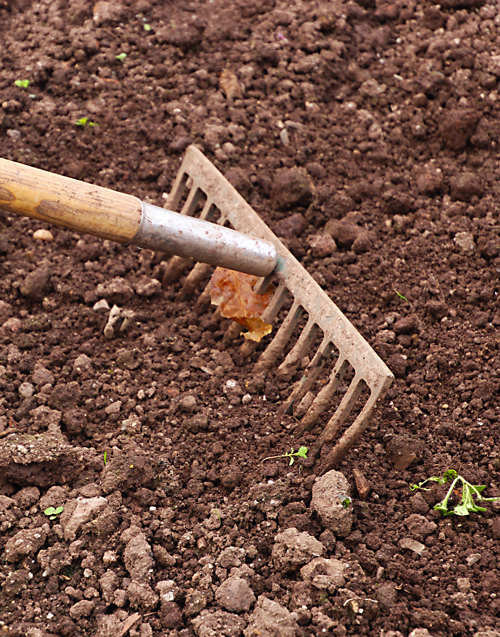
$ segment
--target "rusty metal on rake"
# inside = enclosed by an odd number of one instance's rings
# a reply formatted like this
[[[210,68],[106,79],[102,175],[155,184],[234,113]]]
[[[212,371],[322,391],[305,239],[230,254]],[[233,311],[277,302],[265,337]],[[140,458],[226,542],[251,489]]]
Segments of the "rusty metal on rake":
[[[299,263],[230,183],[196,147],[191,146],[187,151],[165,206],[187,215],[194,215],[200,203],[204,200],[200,218],[219,223],[275,244],[278,254],[278,264],[272,275],[259,280],[255,291],[266,290],[271,280],[278,282],[271,302],[262,318],[269,323],[275,322],[287,298],[293,298],[292,304],[267,347],[261,354],[254,368],[254,374],[277,368],[278,375],[285,376],[299,365],[306,355],[310,361],[285,404],[286,413],[293,414],[308,395],[307,408],[296,428],[296,432],[299,436],[313,428],[322,414],[330,408],[338,391],[344,391],[341,400],[313,447],[313,456],[318,457],[323,444],[334,445],[321,463],[320,472],[324,472],[338,465],[369,424],[369,419],[375,407],[392,383],[393,375],[385,364],[317,283]],[[192,267],[186,278],[180,293],[181,298],[192,293],[211,271],[212,266],[199,263],[193,265],[191,260],[172,256],[167,266],[163,282],[170,283],[178,279],[187,268]],[[317,395],[310,395],[319,377],[325,373],[327,363],[336,354],[337,358]],[[242,347],[242,354],[247,356],[254,351],[256,344],[246,340]],[[305,316],[306,322],[292,348],[284,355],[295,331],[301,327]],[[235,323],[228,329],[230,339],[241,333],[241,326]],[[208,286],[202,293],[198,301],[199,307],[209,303]],[[349,369],[353,373],[347,389],[343,386]],[[311,355],[310,348],[319,337],[320,343]],[[357,402],[368,393],[363,405]]]

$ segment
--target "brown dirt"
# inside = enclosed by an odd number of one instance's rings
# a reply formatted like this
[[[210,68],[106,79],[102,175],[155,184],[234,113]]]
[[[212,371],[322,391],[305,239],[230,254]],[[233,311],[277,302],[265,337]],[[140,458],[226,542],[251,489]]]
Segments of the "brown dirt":
[[[322,426],[296,440],[292,420],[278,411],[292,386],[283,379],[253,379],[252,366],[224,336],[229,322],[194,312],[195,299],[177,302],[178,282],[151,296],[138,296],[140,280],[162,279],[162,257],[52,228],[53,242],[32,238],[42,224],[0,213],[0,463],[2,467],[0,499],[0,628],[8,635],[159,635],[276,634],[250,619],[258,595],[297,613],[289,621],[289,635],[410,635],[497,635],[500,612],[500,506],[465,518],[442,517],[433,508],[438,492],[411,494],[409,485],[453,467],[494,496],[500,494],[498,283],[500,260],[498,181],[500,13],[496,0],[388,1],[215,0],[167,3],[153,0],[86,1],[0,1],[0,136],[2,157],[125,192],[162,205],[188,143],[196,143],[233,182],[270,226],[278,228],[291,250],[394,371],[396,380],[365,435],[339,468],[349,480],[353,496],[353,527],[347,538],[335,538],[309,508],[315,472],[313,461],[261,463],[262,458],[315,442]],[[304,581],[299,571],[284,572],[270,557],[277,534],[291,526],[322,541],[326,554],[349,565],[349,580],[339,590],[320,589]],[[197,621],[201,611],[225,608],[219,588],[234,567],[250,588],[238,580],[239,604],[212,634]],[[93,309],[99,294],[135,313],[127,329],[108,339],[102,334],[108,316]],[[316,236],[326,229],[337,241],[338,251],[322,253]],[[48,506],[65,506],[61,518],[51,521],[42,512]],[[269,619],[277,609],[261,598],[258,610]],[[421,554],[408,548],[410,538],[425,544]],[[358,498],[353,469],[366,500]],[[98,126],[74,124],[86,116]],[[13,84],[29,78],[27,89]]]

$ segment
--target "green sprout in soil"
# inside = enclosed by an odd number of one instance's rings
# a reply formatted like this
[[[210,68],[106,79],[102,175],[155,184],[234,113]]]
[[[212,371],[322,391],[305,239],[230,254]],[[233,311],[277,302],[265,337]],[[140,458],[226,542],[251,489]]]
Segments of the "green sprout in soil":
[[[289,466],[293,465],[295,461],[295,458],[307,458],[308,448],[302,445],[296,453],[292,447],[290,452],[282,455],[273,456],[269,457],[263,459],[262,462],[272,459],[289,459]]]
[[[61,506],[60,506],[56,508],[50,507],[44,510],[44,514],[48,516],[50,520],[56,520],[63,511],[65,509]]]
[[[352,502],[351,498],[349,496],[343,495],[345,496],[340,496],[342,506],[344,507],[342,508],[348,509]]]
[[[472,485],[454,470],[449,468],[441,477],[433,476],[418,484],[410,485],[412,491],[419,489],[427,491],[431,490],[423,486],[430,482],[436,482],[439,484],[451,483],[449,490],[443,500],[434,506],[434,510],[440,511],[444,516],[453,515],[464,516],[468,515],[472,512],[477,512],[486,511],[487,509],[478,505],[476,502],[490,502],[499,501],[500,497],[485,498],[480,494],[486,487],[486,485]],[[460,482],[462,490],[460,503],[456,505],[450,510],[448,507],[448,502],[451,497],[458,482]]]
[[[23,80],[17,80],[14,82],[15,86],[19,87],[20,88],[27,88],[31,82],[27,79]]]
[[[90,121],[88,117],[83,117],[79,119],[74,123],[78,126],[84,127],[86,126],[93,127],[98,126],[98,124],[94,122]]]
[[[105,467],[107,464],[107,451],[104,451],[104,455],[103,457]]]
[[[408,302],[408,299],[403,295],[396,290],[395,291],[397,295],[400,299],[405,301]]]
[[[126,60],[127,54],[123,52],[117,55],[116,54],[116,59],[121,62],[124,62],[125,58]]]

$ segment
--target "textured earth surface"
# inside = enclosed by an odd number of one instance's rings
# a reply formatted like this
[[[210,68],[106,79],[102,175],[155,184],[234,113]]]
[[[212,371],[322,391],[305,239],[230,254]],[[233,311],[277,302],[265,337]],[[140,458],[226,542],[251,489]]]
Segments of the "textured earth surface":
[[[293,433],[297,420],[281,411],[296,378],[251,373],[259,352],[243,357],[239,337],[227,337],[229,321],[181,293],[185,273],[172,282],[164,255],[121,246],[0,212],[0,632],[14,636],[252,637],[334,635],[498,637],[500,620],[500,505],[493,502],[467,517],[443,516],[432,508],[445,494],[443,487],[411,492],[410,485],[453,468],[492,497],[500,495],[499,312],[500,232],[499,144],[500,9],[496,0],[357,0],[234,0],[178,1],[0,0],[0,157],[121,191],[163,206],[187,146],[195,143],[238,189],[390,367],[396,379],[366,432],[334,472],[320,478],[315,459],[261,461],[316,442],[326,420],[301,437]]]

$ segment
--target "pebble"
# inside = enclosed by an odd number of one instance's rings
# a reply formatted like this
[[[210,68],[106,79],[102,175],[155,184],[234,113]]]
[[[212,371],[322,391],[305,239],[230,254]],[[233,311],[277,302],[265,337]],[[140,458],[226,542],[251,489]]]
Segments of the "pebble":
[[[471,583],[469,578],[466,578],[460,577],[458,578],[457,579],[457,587],[460,592],[465,593],[466,593],[470,592],[471,588]]]
[[[255,602],[256,598],[252,590],[245,579],[237,577],[230,577],[222,583],[216,591],[216,599],[221,607],[228,611],[237,613],[249,611]]]
[[[454,238],[454,242],[456,247],[458,251],[467,254],[472,254],[475,250],[476,245],[472,234],[468,232],[457,232]]]
[[[444,185],[444,179],[442,170],[434,164],[430,163],[425,165],[423,169],[418,176],[416,183],[418,192],[427,196],[434,196],[439,194],[443,191]]]
[[[397,600],[397,592],[396,585],[392,582],[384,582],[377,590],[376,594],[376,598],[382,611],[388,613],[395,604]]]
[[[402,538],[399,543],[400,548],[410,550],[418,554],[418,555],[422,555],[426,549],[425,545],[411,538]]]
[[[306,220],[302,214],[297,213],[274,224],[273,230],[276,235],[283,238],[288,239],[299,236],[304,231],[307,226]]]
[[[179,409],[184,412],[191,413],[195,411],[197,406],[197,399],[193,396],[183,396],[179,402]]]
[[[329,256],[337,251],[337,246],[334,240],[331,235],[327,234],[323,235],[312,235],[307,238],[307,241],[312,253],[313,257],[318,258],[324,258]]]
[[[271,199],[273,206],[280,210],[285,210],[296,207],[306,207],[313,201],[315,194],[315,190],[313,182],[307,172],[299,168],[284,168],[277,171],[274,180],[271,192]]]
[[[412,437],[396,435],[388,443],[386,449],[390,460],[394,465],[397,470],[404,470],[409,467],[412,463],[420,458],[422,454],[424,445],[421,441]]]
[[[350,486],[345,476],[338,471],[332,470],[317,478],[313,486],[312,491],[311,509],[318,514],[325,527],[331,530],[337,537],[346,537],[351,531],[353,515],[352,509],[352,505],[345,506],[346,498],[350,498]]]
[[[95,606],[95,602],[88,600],[82,600],[73,605],[69,610],[69,614],[71,618],[77,621],[89,616],[92,612]]]
[[[35,231],[33,235],[33,239],[43,241],[53,241],[54,238],[52,234],[49,230],[44,229],[40,229],[36,231]]]
[[[32,300],[40,300],[49,293],[50,288],[51,270],[49,266],[45,265],[39,267],[29,274],[21,284],[20,289],[22,295]]]
[[[73,366],[73,371],[78,374],[89,373],[93,371],[92,363],[91,359],[85,354],[80,354],[75,360]]]
[[[32,384],[28,382],[24,382],[19,386],[18,391],[20,397],[24,399],[30,397],[34,394],[35,389],[33,385]]]

